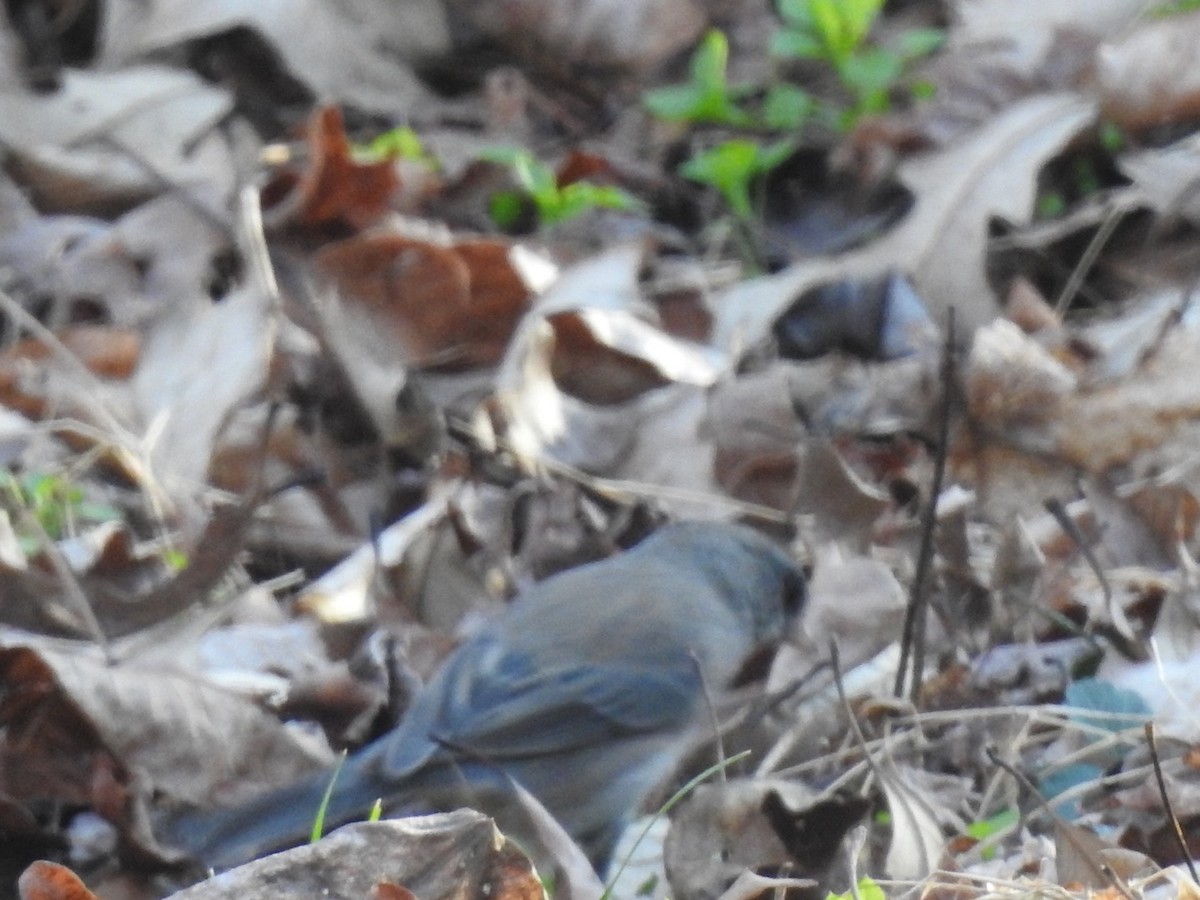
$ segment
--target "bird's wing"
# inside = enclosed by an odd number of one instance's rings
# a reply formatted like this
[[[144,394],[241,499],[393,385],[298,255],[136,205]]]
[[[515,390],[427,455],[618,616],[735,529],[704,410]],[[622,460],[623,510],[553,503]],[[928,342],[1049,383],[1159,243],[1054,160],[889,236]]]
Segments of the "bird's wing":
[[[680,730],[691,721],[694,703],[699,695],[698,676],[693,666],[636,668],[583,664],[544,672],[519,674],[514,678],[487,678],[474,683],[471,690],[448,702],[431,725],[431,738],[496,761],[564,752],[628,736]]]

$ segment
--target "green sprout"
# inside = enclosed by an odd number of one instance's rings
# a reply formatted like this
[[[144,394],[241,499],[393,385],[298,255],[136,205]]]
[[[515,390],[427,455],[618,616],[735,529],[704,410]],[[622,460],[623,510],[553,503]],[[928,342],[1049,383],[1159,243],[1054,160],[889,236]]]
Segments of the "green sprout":
[[[744,221],[753,218],[753,206],[749,192],[754,179],[779,165],[796,149],[792,141],[781,141],[768,146],[746,139],[731,139],[697,155],[683,164],[679,170],[682,175],[690,180],[711,186],[719,191],[736,217]]]
[[[729,50],[727,38],[721,31],[713,29],[707,32],[691,59],[691,80],[683,84],[669,86],[647,91],[642,101],[652,114],[667,121],[747,126],[754,124],[752,116],[738,105],[738,98],[749,91],[743,87],[734,88],[728,83],[727,70]]]
[[[782,131],[798,131],[816,110],[817,104],[813,97],[807,92],[795,85],[785,82],[770,86],[763,100],[762,115],[764,124],[770,128]]]
[[[859,879],[857,886],[857,892],[847,892],[842,894],[828,893],[825,900],[886,900],[886,895],[881,886],[869,877],[865,876]]]
[[[883,0],[778,0],[778,11],[785,24],[772,38],[771,52],[780,58],[823,60],[832,67],[851,100],[851,107],[836,114],[837,124],[844,128],[849,127],[863,115],[886,111],[892,90],[908,64],[936,50],[944,41],[944,33],[935,29],[913,29],[901,35],[894,50],[867,45],[869,34],[882,9]]]
[[[1159,18],[1171,16],[1193,11],[1200,8],[1200,0],[1169,0],[1169,2],[1163,2],[1153,7],[1148,11],[1151,17]]]
[[[0,485],[4,493],[0,496],[0,508],[13,515],[17,523],[17,536],[23,551],[32,555],[40,549],[45,536],[54,541],[75,534],[81,525],[94,524],[121,519],[121,512],[110,505],[89,500],[80,486],[62,475],[42,472],[29,472],[19,477],[4,468],[0,473]],[[27,524],[22,526],[23,518]]]
[[[510,167],[523,194],[533,202],[541,224],[550,225],[564,222],[592,209],[601,208],[636,211],[642,208],[642,202],[628,192],[616,186],[595,184],[585,180],[560,185],[554,169],[536,158],[529,151],[512,148],[495,148],[480,155],[485,160]],[[490,211],[493,219],[500,227],[510,227],[518,220],[523,206],[521,195],[510,191],[500,191],[491,198]]]
[[[402,125],[384,132],[365,145],[355,145],[354,152],[356,156],[366,161],[380,161],[400,159],[422,162],[436,167],[436,160],[426,149],[414,129]]]
[[[966,835],[982,843],[999,836],[1011,830],[1019,820],[1019,812],[1014,808],[1007,808],[986,819],[970,823],[966,829]],[[984,847],[981,855],[985,861],[993,859],[996,853],[995,845]]]

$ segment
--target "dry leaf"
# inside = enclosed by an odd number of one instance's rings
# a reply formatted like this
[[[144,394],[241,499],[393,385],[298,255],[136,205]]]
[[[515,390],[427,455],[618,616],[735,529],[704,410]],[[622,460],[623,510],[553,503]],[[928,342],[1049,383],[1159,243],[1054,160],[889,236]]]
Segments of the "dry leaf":
[[[9,150],[8,172],[31,191],[42,211],[111,212],[161,193],[165,177],[177,184],[210,184],[223,196],[232,197],[238,172],[228,145],[212,128],[231,111],[231,98],[192,74],[159,66],[139,66],[112,73],[66,69],[61,89],[48,95],[19,91],[0,92],[0,139]]]
[[[1074,94],[1033,96],[1004,111],[965,140],[942,151],[909,160],[900,167],[899,178],[916,196],[916,206],[894,231],[864,253],[869,256],[891,260],[895,266],[910,274],[917,291],[943,323],[950,306],[956,309],[961,334],[969,334],[995,317],[999,307],[985,276],[985,249],[991,220],[998,217],[1015,226],[1031,221],[1040,168],[1096,116],[1092,103]]]
[[[352,157],[350,141],[345,133],[341,111],[335,107],[326,106],[315,111],[310,120],[307,135],[308,157],[306,167],[299,172],[286,171],[264,189],[264,219],[275,227],[290,226],[302,228],[312,228],[345,222],[357,228],[364,228],[378,221],[389,208],[389,200],[400,185],[394,165],[389,161],[359,161]]]
[[[85,886],[78,876],[68,867],[48,861],[36,861],[28,866],[22,873],[18,881],[19,900],[98,900],[97,896]]]
[[[92,803],[93,766],[110,754],[118,769],[140,773],[140,790],[156,789],[195,803],[236,803],[272,786],[281,786],[332,763],[332,751],[290,729],[250,701],[190,676],[159,668],[142,668],[133,662],[109,667],[93,652],[10,646],[0,650],[0,669],[7,692],[0,714],[9,730],[2,767],[6,792],[25,800],[53,797],[78,803]]]
[[[1200,13],[1190,12],[1142,22],[1131,33],[1100,46],[1096,58],[1096,77],[1105,117],[1124,128],[1136,130],[1194,119],[1200,111],[1200,76],[1193,65],[1195,45],[1200,38]]]
[[[316,895],[333,900],[362,900],[382,881],[401,885],[423,900],[453,900],[464,897],[488,897],[494,900],[543,900],[544,892],[528,859],[497,831],[492,820],[474,811],[465,809],[450,813],[344,826],[317,843],[269,856],[172,895],[173,900],[308,900]]]
[[[244,26],[256,30],[280,53],[290,72],[311,86],[316,95],[373,112],[393,121],[403,121],[428,94],[409,67],[413,61],[449,50],[449,30],[441,0],[407,0],[403,4],[379,0],[290,0],[284,4],[266,3],[246,4],[232,0],[213,0],[203,3],[159,1],[148,5],[137,0],[118,0],[104,6],[103,43],[99,61],[106,66],[118,66],[178,48],[188,42]]]
[[[571,64],[598,69],[621,67],[643,73],[653,70],[698,37],[707,19],[694,0],[510,0],[453,0],[450,4],[455,19],[467,22],[483,34],[506,43],[533,63],[551,54]]]

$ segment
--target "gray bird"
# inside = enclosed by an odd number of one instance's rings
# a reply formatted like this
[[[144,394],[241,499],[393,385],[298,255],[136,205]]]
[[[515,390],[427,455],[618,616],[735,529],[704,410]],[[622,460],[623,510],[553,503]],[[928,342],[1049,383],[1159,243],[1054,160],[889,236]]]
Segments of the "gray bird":
[[[473,806],[496,816],[502,829],[512,816],[514,780],[535,796],[603,870],[618,836],[647,794],[672,772],[688,744],[683,738],[702,718],[705,691],[726,687],[755,649],[782,636],[787,622],[804,601],[804,579],[794,562],[765,536],[737,524],[691,522],[667,525],[627,552],[550,577],[519,596],[507,610],[453,652],[398,726],[351,756],[340,774],[325,818],[328,826],[363,819],[379,797],[390,814]],[[215,869],[226,868],[306,840],[330,776],[323,774],[231,810],[204,811],[179,818],[168,831],[169,838]]]

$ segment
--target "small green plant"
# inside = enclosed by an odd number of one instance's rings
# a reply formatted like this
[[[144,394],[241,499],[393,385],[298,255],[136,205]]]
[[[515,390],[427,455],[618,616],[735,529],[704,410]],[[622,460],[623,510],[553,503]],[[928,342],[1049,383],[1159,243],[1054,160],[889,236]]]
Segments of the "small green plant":
[[[402,159],[423,162],[436,168],[438,162],[425,148],[416,132],[411,127],[401,126],[384,132],[365,145],[356,145],[354,149],[355,155],[364,160],[375,161]]]
[[[344,749],[340,754],[318,806],[310,832],[310,843],[316,843],[324,836],[327,813],[336,784],[346,762],[348,755]]]
[[[755,178],[771,170],[785,160],[796,149],[791,141],[780,141],[768,146],[748,139],[731,139],[702,152],[685,162],[679,172],[690,180],[709,185],[719,191],[736,217],[743,221],[751,221],[754,213],[750,189]]]
[[[609,185],[597,185],[587,181],[579,181],[561,186],[553,168],[539,160],[526,150],[511,148],[496,148],[481,155],[485,160],[510,167],[520,188],[536,208],[539,222],[546,226],[566,221],[590,209],[603,208],[635,211],[642,209],[641,201],[623,189]],[[502,227],[511,227],[519,216],[523,205],[521,196],[502,190],[492,197],[490,210],[493,220]]]
[[[827,894],[826,900],[855,900],[855,896],[859,900],[886,900],[886,895],[881,886],[869,877],[865,876],[859,880],[857,887],[857,894],[850,892],[839,894],[832,893]]]
[[[189,556],[184,552],[174,548],[168,548],[162,551],[162,558],[165,565],[171,570],[175,572],[180,572],[189,565]]]
[[[1166,17],[1193,11],[1200,8],[1200,0],[1169,0],[1149,9],[1149,14],[1153,17]]]
[[[728,82],[727,67],[729,47],[726,37],[720,30],[712,30],[707,33],[694,53],[691,62],[691,78],[688,82],[647,91],[643,96],[643,103],[654,116],[667,121],[728,126],[738,128],[763,128],[793,131],[801,128],[816,107],[815,101],[808,93],[796,85],[782,82],[769,86],[762,95],[761,110],[752,113],[746,105],[753,95],[760,93],[753,85],[734,86]]]
[[[985,842],[1012,829],[1019,822],[1019,812],[1014,808],[1006,808],[999,813],[983,820],[970,823],[966,830],[967,835],[981,842]],[[995,858],[996,846],[986,846],[982,852],[982,858],[986,861]]]
[[[867,38],[883,7],[883,0],[778,0],[778,9],[784,25],[772,38],[772,53],[782,58],[819,60],[826,62],[832,67],[850,98],[850,107],[837,114],[837,124],[847,128],[863,115],[885,111],[888,107],[891,91],[909,63],[936,50],[944,41],[944,33],[935,29],[913,29],[901,35],[895,50],[868,45]]]
[[[784,131],[798,131],[808,120],[817,109],[817,103],[810,94],[797,86],[786,82],[782,82],[769,88],[764,97],[762,107],[763,124],[769,128]]]
[[[45,536],[57,541],[74,533],[82,526],[121,519],[121,512],[113,506],[88,500],[82,488],[61,474],[31,472],[18,476],[6,469],[0,471],[0,483],[4,487],[0,507],[15,515],[18,539],[24,552],[34,555],[40,548]],[[27,516],[33,520],[22,527],[22,519]]]
[[[692,57],[690,66],[691,78],[688,82],[647,91],[642,101],[652,114],[667,121],[745,126],[754,125],[754,119],[738,102],[751,91],[751,87],[733,87],[728,83],[727,68],[729,49],[727,39],[723,32],[714,29],[707,32]]]

